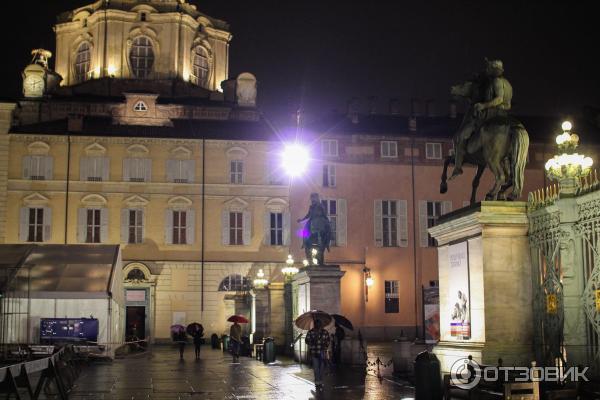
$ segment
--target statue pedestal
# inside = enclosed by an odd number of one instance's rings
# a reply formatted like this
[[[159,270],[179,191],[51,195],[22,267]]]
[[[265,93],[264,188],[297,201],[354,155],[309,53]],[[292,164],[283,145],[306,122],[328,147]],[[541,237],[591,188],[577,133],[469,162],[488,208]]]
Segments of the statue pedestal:
[[[440,360],[442,372],[448,372],[455,361],[472,355],[475,361],[489,365],[496,365],[501,357],[505,366],[529,366],[533,358],[533,332],[532,277],[528,236],[528,222],[525,202],[484,201],[474,206],[456,211],[441,218],[436,226],[429,229],[430,234],[438,241],[438,257],[440,294],[440,341],[433,351]]]
[[[305,312],[312,310],[320,310],[331,314],[335,313],[340,314],[340,281],[345,272],[341,271],[339,265],[327,265],[325,266],[311,266],[303,268],[293,277],[292,284],[293,316],[293,320]],[[294,327],[294,339],[299,339],[294,342],[294,353],[298,360],[307,360],[307,347],[304,341],[304,335],[298,338],[301,333],[306,334],[306,331],[301,331]]]

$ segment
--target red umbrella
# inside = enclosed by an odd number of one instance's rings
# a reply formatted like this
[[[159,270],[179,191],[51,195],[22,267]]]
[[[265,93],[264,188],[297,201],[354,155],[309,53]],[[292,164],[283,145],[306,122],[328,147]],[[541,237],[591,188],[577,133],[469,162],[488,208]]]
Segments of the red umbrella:
[[[232,315],[226,320],[229,322],[245,323],[249,323],[249,320],[245,317],[241,315]]]

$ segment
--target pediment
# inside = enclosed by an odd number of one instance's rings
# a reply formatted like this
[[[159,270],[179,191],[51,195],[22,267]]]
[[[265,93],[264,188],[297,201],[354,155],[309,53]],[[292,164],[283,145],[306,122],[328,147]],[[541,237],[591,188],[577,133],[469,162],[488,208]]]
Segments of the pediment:
[[[241,211],[245,209],[249,206],[248,202],[238,197],[237,197],[227,201],[223,204],[225,209],[228,209],[234,211]]]
[[[95,142],[85,147],[85,151],[86,155],[91,156],[97,156],[104,155],[107,151],[106,147],[105,147],[100,144]]]
[[[32,143],[31,143],[27,146],[29,153],[29,154],[36,155],[44,155],[48,154],[50,147],[47,143],[41,141],[37,141]]]
[[[185,197],[181,196],[175,196],[168,200],[168,204],[170,208],[188,208],[192,206],[193,202],[189,199]]]
[[[26,205],[38,205],[47,204],[49,201],[49,199],[43,195],[39,193],[33,193],[23,198],[23,203]]]
[[[174,158],[181,159],[187,159],[191,157],[192,153],[192,152],[189,148],[182,146],[178,146],[171,150],[171,154]]]
[[[101,195],[97,194],[90,194],[85,196],[81,199],[81,203],[87,206],[103,206],[107,204],[107,199]]]
[[[149,150],[146,146],[139,144],[132,144],[134,145],[130,145],[127,149],[127,151],[130,155],[137,156],[145,156],[149,154]]]
[[[138,195],[133,195],[124,200],[124,202],[127,206],[132,207],[144,207],[150,202],[146,199]]]
[[[248,151],[247,150],[243,148],[238,146],[234,146],[226,150],[226,154],[228,158],[233,159],[241,159],[247,157],[248,153]]]

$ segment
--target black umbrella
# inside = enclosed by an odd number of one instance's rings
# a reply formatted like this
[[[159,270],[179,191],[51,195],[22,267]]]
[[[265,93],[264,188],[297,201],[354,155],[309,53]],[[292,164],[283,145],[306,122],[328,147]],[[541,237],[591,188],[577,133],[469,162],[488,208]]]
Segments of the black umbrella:
[[[331,314],[335,321],[335,324],[347,329],[352,330],[353,330],[353,325],[350,320],[343,316],[338,314]]]
[[[295,321],[295,325],[300,329],[305,330],[309,330],[313,328],[315,320],[320,320],[322,324],[322,327],[326,327],[328,325],[332,322],[332,318],[329,314],[322,311],[314,310],[303,313]]]

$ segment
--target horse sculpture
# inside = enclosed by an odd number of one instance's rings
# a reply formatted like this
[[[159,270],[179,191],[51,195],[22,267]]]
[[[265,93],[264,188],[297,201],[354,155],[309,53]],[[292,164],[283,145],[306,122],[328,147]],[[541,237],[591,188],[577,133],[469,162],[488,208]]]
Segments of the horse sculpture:
[[[311,201],[310,207],[305,217],[296,221],[299,223],[308,220],[303,231],[303,245],[305,252],[306,260],[317,260],[317,265],[324,265],[324,256],[325,250],[329,250],[329,246],[331,237],[331,228],[329,219],[317,193],[312,193],[310,197]]]
[[[476,203],[476,194],[480,179],[487,166],[494,175],[495,183],[486,195],[485,200],[514,200],[520,197],[523,189],[524,173],[527,158],[529,143],[529,136],[523,125],[513,117],[497,117],[488,120],[479,127],[467,141],[466,152],[463,162],[476,166],[477,171],[472,183],[470,204]],[[467,113],[476,113],[473,104],[482,101],[485,82],[485,77],[478,77],[474,79],[451,87],[451,94],[466,99],[469,104]],[[441,178],[440,193],[447,193],[447,170],[449,165],[455,163],[453,154],[445,159],[443,173]],[[506,191],[512,187],[512,191],[507,196]]]

